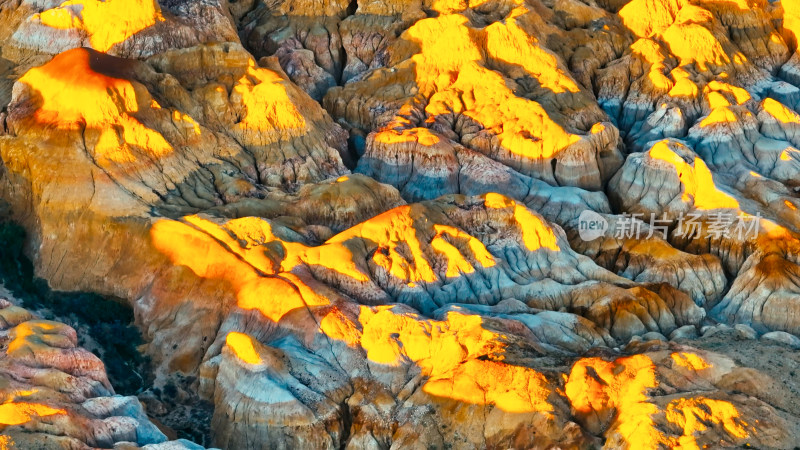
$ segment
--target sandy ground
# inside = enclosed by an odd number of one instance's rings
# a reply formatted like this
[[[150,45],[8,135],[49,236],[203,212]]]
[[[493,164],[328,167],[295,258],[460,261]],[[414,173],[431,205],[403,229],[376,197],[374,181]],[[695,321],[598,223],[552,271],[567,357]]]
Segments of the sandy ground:
[[[752,368],[771,377],[774,381],[772,386],[759,386],[768,398],[761,398],[776,408],[780,415],[795,425],[794,429],[800,431],[800,351],[784,344],[775,343],[771,341],[743,339],[731,330],[716,334],[710,337],[702,337],[695,339],[678,340],[677,342],[728,356],[736,362],[738,366]]]

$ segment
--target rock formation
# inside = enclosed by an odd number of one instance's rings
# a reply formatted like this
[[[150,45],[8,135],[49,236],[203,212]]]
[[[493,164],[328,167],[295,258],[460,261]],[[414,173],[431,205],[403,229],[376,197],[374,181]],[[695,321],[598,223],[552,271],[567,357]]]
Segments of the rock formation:
[[[13,304],[7,299],[0,299],[0,371],[2,403],[0,409],[0,443],[8,449],[41,448],[101,448],[194,449],[202,448],[188,441],[170,441],[148,418],[136,397],[115,396],[106,376],[103,364],[95,355],[77,345],[76,331],[61,323],[38,319],[30,312]]]
[[[171,386],[182,399],[197,395],[213,404],[210,434],[221,448],[606,448],[722,447],[793,448],[800,445],[800,404],[795,388],[783,386],[764,366],[725,356],[726,347],[703,350],[728,333],[773,352],[773,341],[792,346],[800,333],[800,216],[797,212],[800,168],[800,4],[796,0],[460,1],[219,1],[39,0],[0,3],[1,72],[0,195],[28,235],[27,250],[39,275],[54,289],[89,291],[121,299],[131,305],[152,365],[153,389]],[[134,398],[115,397],[99,358],[77,347],[75,330],[2,303],[5,357],[0,357],[0,430],[5,447],[193,448],[189,441],[167,441]]]

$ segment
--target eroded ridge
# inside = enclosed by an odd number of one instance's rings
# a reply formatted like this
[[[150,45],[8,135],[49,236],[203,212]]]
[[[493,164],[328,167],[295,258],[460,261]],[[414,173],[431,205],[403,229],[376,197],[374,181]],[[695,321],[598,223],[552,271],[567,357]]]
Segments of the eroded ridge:
[[[101,448],[196,449],[203,448],[185,440],[170,441],[148,418],[137,398],[116,395],[108,381],[103,363],[92,353],[78,346],[75,329],[58,322],[38,319],[35,315],[5,299],[0,299],[0,389],[0,445],[9,449],[42,448]]]

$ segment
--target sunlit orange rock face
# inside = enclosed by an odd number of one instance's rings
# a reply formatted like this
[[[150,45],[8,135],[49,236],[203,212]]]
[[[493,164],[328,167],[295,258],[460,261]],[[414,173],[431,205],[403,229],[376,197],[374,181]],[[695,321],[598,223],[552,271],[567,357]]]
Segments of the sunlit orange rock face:
[[[800,335],[799,276],[800,63],[797,2],[697,0],[559,1],[186,1],[70,0],[0,4],[2,68],[0,128],[0,196],[28,233],[28,250],[38,275],[56,289],[92,291],[129,301],[146,342],[155,388],[176,387],[176,398],[201,398],[212,403],[211,440],[220,448],[795,448],[800,434],[796,393],[742,362],[676,341],[718,322],[737,326],[738,337],[777,331]],[[192,444],[166,442],[132,398],[113,397],[100,360],[77,346],[75,330],[0,302],[0,448],[65,448]],[[586,238],[586,216],[604,226],[598,235]]]
[[[7,299],[0,299],[0,371],[3,381],[0,385],[0,446],[11,449],[38,448],[110,448],[116,444],[125,442],[134,447],[167,443],[167,437],[150,421],[136,398],[116,396],[107,378],[103,364],[94,354],[78,346],[75,330],[61,323],[38,319],[30,312],[13,304]],[[169,443],[177,448],[193,448],[175,440]]]
[[[87,47],[113,55],[135,58],[145,58],[173,49],[186,48],[205,43],[238,42],[237,31],[227,7],[220,1],[170,1],[166,2],[131,0],[73,0],[51,1],[23,0],[5,4],[0,15],[3,25],[0,36],[3,58],[0,62],[0,103],[5,105],[10,101],[13,82],[29,69],[45,63],[56,54],[74,48]]]
[[[488,10],[484,16],[471,8],[418,21],[385,49],[388,67],[377,70],[367,78],[330,91],[323,103],[333,115],[362,131],[374,130],[367,138],[365,154],[357,169],[384,182],[409,184],[401,192],[414,199],[431,198],[423,190],[424,184],[438,184],[437,190],[460,191],[457,180],[463,176],[471,184],[480,183],[480,170],[469,170],[467,161],[472,157],[478,165],[484,160],[497,161],[530,184],[533,179],[541,179],[556,185],[575,186],[597,190],[617,168],[622,158],[618,151],[619,135],[605,114],[554,53],[537,42],[547,38],[538,28],[546,26],[544,19],[531,7],[511,2]],[[414,155],[424,155],[430,161],[417,163]],[[378,107],[381,114],[371,114]]]
[[[162,5],[155,0],[68,0],[61,2],[32,2],[35,8],[41,8],[22,22],[11,37],[11,46],[54,54],[75,47],[89,47],[102,52],[131,57],[147,57],[169,49],[187,47],[206,42],[237,42],[236,31],[227,15],[226,9],[219,2],[166,2]]]

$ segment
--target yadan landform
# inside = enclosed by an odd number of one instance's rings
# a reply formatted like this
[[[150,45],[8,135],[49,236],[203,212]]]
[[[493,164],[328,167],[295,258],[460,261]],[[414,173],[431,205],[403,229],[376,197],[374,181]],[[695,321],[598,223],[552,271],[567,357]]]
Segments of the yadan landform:
[[[531,449],[798,448],[800,438],[800,0],[0,0],[0,449]]]

